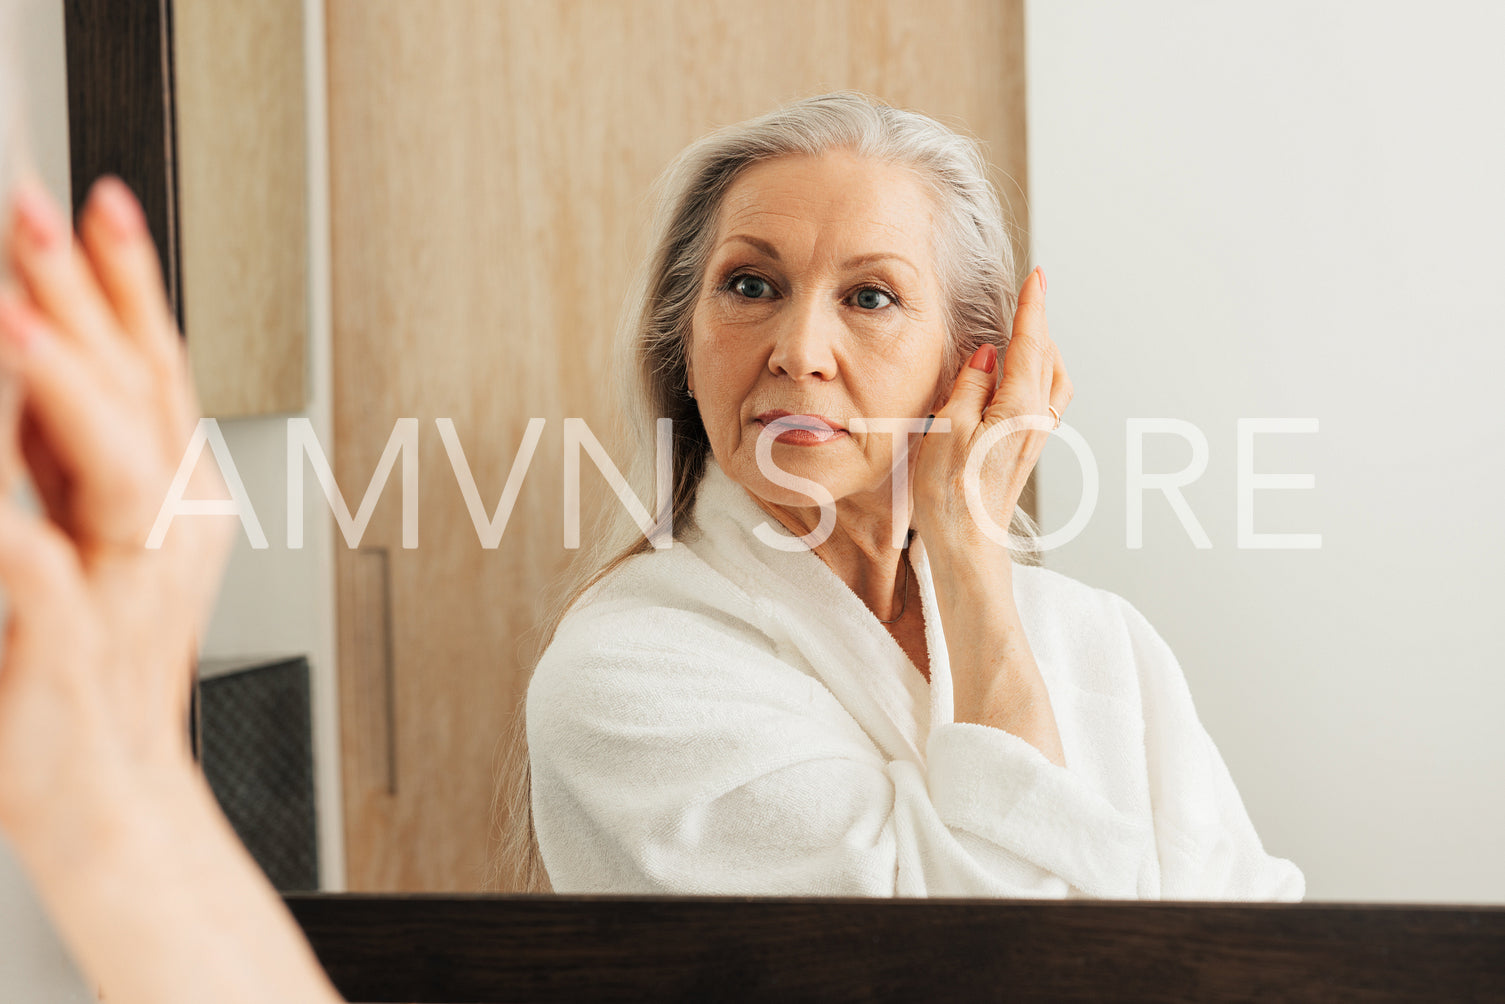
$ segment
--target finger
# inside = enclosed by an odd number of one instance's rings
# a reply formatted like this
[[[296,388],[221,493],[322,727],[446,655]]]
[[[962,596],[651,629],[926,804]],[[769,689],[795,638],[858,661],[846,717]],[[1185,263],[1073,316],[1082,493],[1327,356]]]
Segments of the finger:
[[[127,336],[159,363],[174,358],[180,337],[165,294],[160,262],[139,204],[125,183],[113,176],[102,177],[95,183],[81,215],[80,235],[97,277]]]
[[[36,427],[34,418],[29,414],[22,417],[22,427],[20,431],[20,449],[30,476],[33,490],[49,519],[65,531],[71,530],[71,523],[66,508],[66,482],[54,456],[49,452]]]
[[[1056,409],[1056,413],[1063,415],[1072,400],[1074,389],[1065,368],[1064,362],[1058,347],[1053,346],[1053,362],[1051,384],[1049,392],[1049,404]]]
[[[980,420],[984,407],[993,393],[996,380],[995,373],[998,355],[997,345],[986,343],[978,348],[956,376],[950,397],[936,413],[936,417],[945,417],[951,421],[950,429],[954,434],[973,428]]]
[[[82,573],[76,554],[66,536],[48,522],[24,509],[9,497],[0,497],[0,582],[5,588],[8,602],[15,616],[30,621],[35,628],[63,627],[67,624],[53,625],[48,622],[66,618],[68,610],[76,610],[82,591]]]
[[[0,290],[0,360],[20,378],[38,434],[65,476],[90,478],[115,467],[122,446],[116,442],[121,426],[117,409],[112,408],[106,388],[101,385],[96,368],[85,363],[78,348],[66,342],[23,296],[12,290]]]
[[[23,399],[17,378],[0,369],[0,495],[8,494],[23,470],[24,460],[20,452],[22,409]]]
[[[202,414],[192,377],[185,343],[174,334],[172,341],[162,347],[162,356],[153,367],[157,382],[153,390],[157,400],[159,414],[164,421],[170,454],[179,455],[195,428]]]
[[[43,313],[47,314],[59,331],[92,353],[100,354],[107,366],[121,362],[118,325],[90,264],[57,205],[34,175],[27,175],[17,185],[14,198],[14,214],[8,235],[8,246],[17,274]]]
[[[1005,352],[1003,376],[1000,380],[998,396],[1032,394],[1051,371],[1050,337],[1046,316],[1043,271],[1037,267],[1026,279],[1021,288],[1014,316],[1011,336]]]

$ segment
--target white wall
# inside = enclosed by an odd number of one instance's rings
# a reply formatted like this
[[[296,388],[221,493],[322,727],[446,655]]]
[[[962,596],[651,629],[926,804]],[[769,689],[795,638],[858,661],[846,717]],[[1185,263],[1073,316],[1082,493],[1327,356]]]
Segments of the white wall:
[[[1221,749],[1268,850],[1294,860],[1307,872],[1309,900],[1505,902],[1505,688],[1499,632],[1505,523],[1501,518],[1505,278],[1505,7],[1488,3],[1271,2],[1231,4],[1033,0],[1028,5],[1029,160],[1034,259],[1048,271],[1050,322],[1077,391],[1064,419],[1091,442],[1102,477],[1102,497],[1086,532],[1046,558],[1048,566],[1130,598],[1162,632],[1183,665],[1204,722]],[[1126,548],[1126,419],[1166,416],[1193,422],[1208,438],[1207,472],[1183,492],[1213,546],[1198,550],[1160,492],[1144,495],[1143,549]],[[1257,438],[1254,471],[1315,477],[1311,490],[1257,492],[1255,531],[1322,534],[1316,551],[1238,548],[1236,421],[1241,417],[1314,417],[1318,432]],[[1043,525],[1060,528],[1076,506],[1081,479],[1066,445],[1052,440],[1041,461]],[[1178,472],[1193,455],[1185,440],[1161,434],[1146,441],[1144,471]]]

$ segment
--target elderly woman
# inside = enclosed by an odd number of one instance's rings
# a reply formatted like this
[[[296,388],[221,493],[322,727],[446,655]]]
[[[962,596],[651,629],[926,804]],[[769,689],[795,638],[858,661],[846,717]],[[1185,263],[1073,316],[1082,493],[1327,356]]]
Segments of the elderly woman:
[[[673,418],[673,540],[639,537],[609,557],[573,596],[534,672],[525,703],[531,789],[512,806],[509,854],[521,885],[565,892],[1299,900],[1304,876],[1291,862],[1266,855],[1169,648],[1127,600],[1037,566],[1019,494],[1073,390],[1046,323],[1044,271],[1031,271],[1014,303],[1013,264],[1002,212],[975,143],[930,119],[846,92],[809,99],[711,135],[688,148],[665,175],[650,260],[624,330],[644,459],[653,457],[655,418]],[[1018,555],[1000,542],[1007,526],[1020,530]]]

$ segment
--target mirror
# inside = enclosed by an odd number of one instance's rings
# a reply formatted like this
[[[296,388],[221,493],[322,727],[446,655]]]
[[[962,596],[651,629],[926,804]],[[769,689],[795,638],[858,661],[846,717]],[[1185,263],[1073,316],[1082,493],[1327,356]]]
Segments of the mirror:
[[[321,888],[375,891],[476,891],[486,879],[498,743],[518,696],[549,583],[563,570],[563,420],[582,417],[609,456],[625,457],[619,421],[605,407],[609,341],[641,244],[650,182],[686,142],[794,97],[852,86],[981,135],[1021,239],[1021,260],[1050,270],[1050,324],[1077,391],[1066,420],[1091,456],[1054,437],[1041,458],[1032,505],[1046,531],[1086,521],[1044,566],[1128,599],[1167,642],[1266,849],[1301,866],[1309,901],[1503,902],[1505,879],[1491,855],[1505,831],[1497,798],[1505,752],[1492,720],[1505,694],[1487,656],[1500,530],[1489,509],[1499,453],[1489,374],[1497,371],[1502,198],[1494,185],[1505,151],[1491,98],[1505,82],[1484,46],[1505,24],[1483,4],[1439,14],[1421,30],[1402,8],[1303,8],[1299,33],[1281,9],[964,2],[947,5],[784,3],[756,15],[724,3],[331,2],[304,6],[309,183],[307,253],[309,398],[301,409],[219,423],[269,546],[244,545],[233,564],[204,655],[250,665],[306,658]],[[417,438],[418,547],[404,547],[399,467],[353,547],[304,464],[303,547],[288,546],[286,451],[290,428],[318,443],[352,514],[403,419]],[[494,510],[533,418],[545,427],[497,548],[480,542],[436,420],[449,419],[486,512]],[[587,463],[585,521],[613,498]]]

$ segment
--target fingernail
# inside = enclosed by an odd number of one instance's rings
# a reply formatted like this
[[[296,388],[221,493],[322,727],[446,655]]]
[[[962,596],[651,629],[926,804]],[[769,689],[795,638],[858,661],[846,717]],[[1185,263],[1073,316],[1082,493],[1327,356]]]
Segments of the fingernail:
[[[987,373],[992,373],[996,362],[997,348],[991,342],[978,348],[970,359],[969,366]]]
[[[114,176],[105,176],[94,185],[93,196],[109,228],[117,237],[129,237],[141,232],[144,227],[144,219],[138,203],[124,182]]]
[[[1037,270],[1039,274],[1040,283],[1042,295],[1046,292],[1046,276],[1042,266],[1037,266]]]
[[[63,224],[51,197],[37,179],[28,177],[21,180],[15,189],[14,206],[23,233],[36,247],[44,249],[56,243],[63,231]]]

